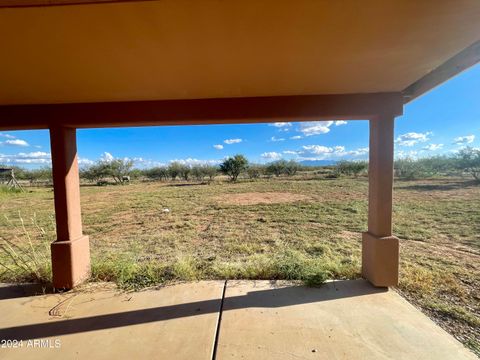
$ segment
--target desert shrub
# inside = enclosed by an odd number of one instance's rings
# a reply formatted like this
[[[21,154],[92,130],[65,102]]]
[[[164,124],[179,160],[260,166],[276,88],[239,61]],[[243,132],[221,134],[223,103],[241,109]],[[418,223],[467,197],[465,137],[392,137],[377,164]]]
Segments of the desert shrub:
[[[336,172],[339,174],[358,177],[361,173],[366,171],[368,168],[368,163],[364,161],[340,161],[336,166]]]
[[[301,169],[301,165],[297,162],[293,160],[288,161],[284,160],[278,160],[267,164],[266,169],[266,173],[269,175],[273,175],[278,176],[282,175],[293,176]]]
[[[179,171],[179,175],[183,180],[187,181],[191,178],[190,177],[192,171],[191,167],[187,165],[181,164],[179,168],[180,172]]]
[[[177,162],[174,162],[170,163],[167,169],[169,176],[171,180],[176,180],[176,178],[181,176],[182,170],[183,165],[181,163]]]
[[[123,176],[129,176],[134,164],[134,161],[129,159],[115,159],[107,162],[103,162],[106,169],[108,175],[112,177],[116,183],[122,183]]]
[[[208,180],[213,180],[216,175],[218,169],[214,166],[203,164],[205,165],[195,165],[191,167],[191,173],[192,177],[199,181],[203,181],[206,178],[210,179]]]
[[[169,177],[169,173],[167,168],[163,166],[159,167],[154,167],[143,171],[144,176],[152,180],[167,180]]]
[[[52,169],[49,167],[42,167],[44,168],[37,169],[33,169],[29,170],[25,169],[21,172],[20,173],[21,178],[28,180],[31,184],[35,184],[42,181],[51,181],[52,179]],[[15,175],[18,179],[19,178],[19,174],[15,171]]]
[[[287,165],[287,161],[283,160],[278,160],[267,164],[266,169],[266,173],[269,175],[274,175],[278,177],[279,176],[285,173],[285,170]]]
[[[458,155],[457,160],[457,166],[462,170],[471,174],[476,181],[480,184],[480,149],[476,149],[469,147],[461,150]]]
[[[80,170],[80,177],[90,181],[99,183],[102,180],[110,176],[117,184],[123,183],[123,176],[130,176],[134,163],[134,161],[129,159],[113,159],[115,160],[104,161],[100,161],[92,165],[87,167]]]
[[[55,230],[53,219],[45,226],[41,226],[34,215],[27,227],[20,213],[17,219],[13,220],[5,216],[4,217],[9,226],[20,229],[20,235],[15,239],[20,241],[11,241],[0,236],[0,281],[9,282],[26,282],[51,283],[51,273],[50,244],[55,238]]]
[[[455,170],[456,166],[455,163],[459,161],[454,157],[440,156],[432,156],[434,157],[421,158],[416,160],[420,167],[424,168],[428,172],[433,175],[443,173],[448,173]]]
[[[216,176],[218,171],[218,167],[216,166],[208,165],[204,165],[201,167],[205,177],[206,177],[210,180],[214,180],[215,176]]]
[[[247,174],[250,179],[256,179],[260,178],[265,171],[264,167],[261,165],[255,164],[253,164],[249,166],[247,170]]]
[[[143,174],[143,171],[141,169],[133,168],[129,173],[130,178],[133,179],[138,179],[142,178]]]
[[[438,172],[433,168],[426,162],[417,160],[411,158],[397,159],[394,164],[395,174],[397,177],[406,180],[413,180],[417,179],[426,178],[434,175]]]
[[[409,158],[397,159],[394,164],[395,172],[396,176],[403,179],[410,180],[425,178],[440,175],[448,175],[459,170],[464,170],[460,164],[461,162],[461,156],[434,156],[425,158],[415,159]]]
[[[293,176],[299,171],[302,169],[302,166],[297,162],[293,160],[289,160],[285,165],[284,172],[287,176]]]
[[[97,182],[98,183],[101,179],[107,176],[107,173],[105,168],[103,164],[99,163],[80,169],[79,177],[88,181],[95,182]]]
[[[239,175],[243,172],[248,168],[248,161],[245,156],[238,154],[234,156],[227,158],[224,162],[220,164],[220,168],[222,172],[226,175],[230,177],[231,181],[236,181]]]
[[[193,165],[191,169],[191,174],[193,178],[199,181],[201,181],[204,179],[205,175],[201,166],[199,165]]]

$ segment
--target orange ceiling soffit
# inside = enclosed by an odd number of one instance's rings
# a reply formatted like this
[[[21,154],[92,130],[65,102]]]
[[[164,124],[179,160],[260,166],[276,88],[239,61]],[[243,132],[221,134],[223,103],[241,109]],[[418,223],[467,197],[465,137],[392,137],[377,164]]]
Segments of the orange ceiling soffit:
[[[432,71],[406,88],[403,92],[405,99],[405,103],[407,103],[422,95],[451,78],[480,62],[480,41],[478,41],[473,44],[454,56]]]
[[[398,116],[403,112],[403,97],[401,93],[374,93],[372,94],[278,96],[266,97],[172,100],[117,102],[63,104],[11,105],[0,106],[0,130],[42,129],[59,125],[78,128],[90,128],[136,126],[184,125],[200,124],[253,123],[287,121],[301,121],[355,119],[370,119],[380,115]]]

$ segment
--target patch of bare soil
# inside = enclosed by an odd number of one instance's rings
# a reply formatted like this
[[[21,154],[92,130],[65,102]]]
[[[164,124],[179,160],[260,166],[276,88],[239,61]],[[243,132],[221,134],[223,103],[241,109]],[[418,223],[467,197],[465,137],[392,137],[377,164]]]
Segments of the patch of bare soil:
[[[245,205],[266,204],[283,203],[287,203],[305,200],[309,200],[310,197],[301,194],[297,194],[286,192],[247,192],[249,193],[230,194],[226,194],[222,196],[217,198],[216,200],[222,203],[232,205]]]

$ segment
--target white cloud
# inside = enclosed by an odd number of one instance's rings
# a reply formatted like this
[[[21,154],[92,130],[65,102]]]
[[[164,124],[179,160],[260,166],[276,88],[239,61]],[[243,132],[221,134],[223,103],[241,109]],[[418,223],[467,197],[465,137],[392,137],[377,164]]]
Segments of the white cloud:
[[[90,166],[95,164],[95,161],[85,158],[78,157],[78,162],[79,166]]]
[[[280,153],[274,152],[266,152],[262,154],[261,153],[261,157],[265,159],[272,160],[277,160],[281,159],[282,155]]]
[[[395,152],[395,157],[398,158],[409,158],[416,159],[418,154],[418,151],[412,150],[408,151],[400,150]]]
[[[442,144],[428,144],[422,148],[422,150],[431,151],[435,151],[443,148],[444,145]]]
[[[399,136],[395,141],[398,145],[403,146],[411,147],[420,142],[425,142],[429,140],[429,136],[433,133],[429,132],[423,133],[410,132]]]
[[[282,152],[285,154],[296,154],[300,153],[298,151],[286,150]]]
[[[348,122],[346,121],[341,120],[339,121],[335,121],[335,126],[339,126],[348,124]]]
[[[215,159],[207,160],[203,160],[192,158],[188,158],[186,159],[178,159],[170,160],[169,163],[177,162],[178,163],[189,166],[198,165],[216,165],[221,164],[222,160]]]
[[[109,162],[113,161],[115,159],[112,154],[108,152],[105,152],[101,155],[100,160],[100,161]]]
[[[330,154],[334,152],[334,148],[320,145],[306,145],[308,146],[302,146],[306,153],[307,152],[311,154],[319,155],[322,154]],[[343,147],[339,147],[341,148],[345,149]]]
[[[123,160],[128,161],[133,161],[136,168],[148,168],[160,166],[166,166],[170,163],[176,162],[185,165],[189,166],[198,165],[217,165],[223,161],[217,159],[209,160],[202,160],[193,158],[179,159],[174,159],[167,162],[162,162],[157,160],[147,159],[140,157],[124,157]],[[105,152],[100,156],[99,161],[110,162],[116,159],[120,159],[121,158],[114,157],[110,152]],[[96,163],[95,161],[85,158],[79,158],[78,162],[80,166],[90,166]]]
[[[369,148],[367,147],[363,147],[365,148],[359,148],[355,150],[349,151],[349,155],[356,156],[360,156],[365,155],[369,153]]]
[[[322,160],[326,159],[346,157],[346,156],[353,157],[359,157],[368,154],[369,150],[367,147],[355,149],[356,150],[348,150],[343,146],[339,146],[329,147],[321,145],[308,145],[306,146],[302,146],[303,150],[296,153],[302,156],[301,159],[304,160]]]
[[[15,136],[8,134],[4,133],[0,133],[0,137],[6,138],[9,139],[15,139]]]
[[[335,123],[332,121],[315,121],[313,122],[307,122],[301,123],[300,127],[298,131],[302,132],[304,136],[311,136],[321,134],[325,134],[329,132],[330,132],[330,127]]]
[[[454,140],[454,144],[460,145],[469,144],[473,142],[475,138],[475,135],[466,135],[468,136],[456,137]]]
[[[304,138],[302,136],[298,135],[290,137],[291,140],[298,140]]]
[[[228,139],[224,140],[224,143],[229,145],[231,144],[240,143],[244,140],[240,139],[236,138],[238,139]]]
[[[220,144],[215,144],[217,145],[213,145],[214,148],[218,150],[222,150],[224,147],[224,146]]]
[[[51,164],[51,158],[50,153],[44,152],[31,152],[29,153],[8,154],[0,154],[0,163],[9,164]]]
[[[28,147],[29,145],[25,140],[17,139],[9,139],[3,142],[0,142],[1,145],[15,146],[24,147]]]
[[[278,142],[285,141],[285,138],[277,138],[274,136],[269,139],[273,142]]]
[[[133,161],[135,167],[142,167],[144,168],[149,167],[160,166],[164,165],[164,163],[154,160],[149,159],[145,159],[141,157],[132,157],[134,158],[128,157],[120,158],[114,157],[110,152],[104,152],[98,160],[102,162],[106,162],[108,163],[113,161],[119,159],[126,161]],[[88,166],[92,165],[96,162],[88,159],[79,158],[79,164]]]
[[[289,122],[277,122],[269,124],[269,126],[273,126],[279,128],[288,128],[292,126],[293,125]]]

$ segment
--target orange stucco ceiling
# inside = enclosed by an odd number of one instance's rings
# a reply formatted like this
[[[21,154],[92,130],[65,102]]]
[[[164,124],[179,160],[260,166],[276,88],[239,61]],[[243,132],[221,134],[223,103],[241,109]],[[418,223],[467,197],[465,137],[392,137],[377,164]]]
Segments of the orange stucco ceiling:
[[[155,1],[40,7],[0,8],[0,104],[56,103],[116,101],[319,94],[345,94],[401,91],[457,53],[480,39],[480,0],[341,0],[253,0],[231,1],[205,0],[161,0]]]

